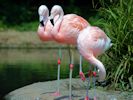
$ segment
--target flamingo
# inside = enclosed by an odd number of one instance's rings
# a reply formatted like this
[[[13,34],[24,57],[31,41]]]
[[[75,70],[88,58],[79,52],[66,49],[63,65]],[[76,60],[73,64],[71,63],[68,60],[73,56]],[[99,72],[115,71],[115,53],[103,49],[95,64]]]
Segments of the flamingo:
[[[83,18],[75,14],[70,14],[64,15],[64,13],[62,7],[58,5],[54,5],[56,6],[53,6],[51,10],[51,14],[49,18],[51,19],[55,19],[56,17],[56,20],[54,20],[54,26],[51,32],[53,36],[53,37],[58,43],[71,45],[75,45],[77,44],[77,40],[78,36],[81,32],[81,31],[85,29],[89,26],[91,25]],[[71,82],[72,77],[73,65],[73,55],[71,50],[70,61],[70,67],[69,65],[70,69],[69,78],[70,78],[69,83],[69,98],[70,100],[72,99]],[[81,66],[81,61],[82,57],[80,57],[80,71],[79,73],[82,80],[85,80],[84,74],[83,74]]]
[[[52,41],[53,39],[51,32],[51,30],[53,27],[53,26],[48,18],[49,16],[49,11],[46,5],[41,5],[38,9],[39,18],[40,24],[39,24],[37,32],[40,39],[40,40],[45,41]]]
[[[105,79],[106,75],[106,71],[104,65],[95,57],[97,57],[103,53],[108,49],[111,47],[112,43],[111,44],[111,39],[98,27],[94,26],[90,26],[86,28],[87,29],[82,30],[77,39],[77,43],[78,49],[81,55],[89,62],[93,65],[95,65],[98,69],[98,75],[99,73],[98,81],[103,81]],[[90,100],[88,99],[88,95],[87,93],[86,98],[85,100]],[[96,100],[96,97],[93,98]]]
[[[49,16],[49,11],[46,5],[41,5],[38,9],[39,18],[40,24],[39,24],[37,32],[39,37],[42,41],[53,41],[54,39],[51,33],[51,28],[52,30],[53,26],[48,18]],[[58,87],[57,85],[57,91],[51,95],[58,96],[60,95],[59,88],[60,73],[60,69],[61,57],[61,53],[60,52],[61,52],[59,48],[59,54],[58,63],[57,61],[58,65],[58,72],[57,79],[57,83]]]
[[[51,34],[51,30],[53,27],[53,26],[48,18],[49,16],[49,11],[46,5],[41,5],[38,9],[39,18],[40,24],[39,24],[37,32],[39,37],[42,41],[50,41],[54,40],[53,36]],[[57,91],[54,93],[52,94],[55,96],[60,96],[60,92],[59,88],[60,84],[60,70],[61,56],[61,49],[59,49],[59,54],[58,63],[58,67],[57,82]],[[82,80],[85,80],[83,72],[81,70],[80,75],[82,75]],[[54,20],[56,19],[55,17]],[[81,62],[80,65],[81,67]]]

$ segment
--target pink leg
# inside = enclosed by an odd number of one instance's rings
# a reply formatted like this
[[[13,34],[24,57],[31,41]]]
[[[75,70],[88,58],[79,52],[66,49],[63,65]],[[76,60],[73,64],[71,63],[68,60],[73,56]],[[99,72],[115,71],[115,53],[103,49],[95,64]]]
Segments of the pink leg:
[[[96,68],[94,68],[93,77],[94,90],[94,100],[98,100],[96,98],[96,93],[95,88],[97,87],[95,87],[96,75],[96,70],[95,72]]]
[[[54,96],[60,96],[61,95],[60,92],[59,88],[60,84],[60,66],[61,60],[62,59],[58,58],[58,69],[57,82],[57,91],[51,95]]]
[[[72,76],[74,64],[74,59],[73,54],[71,49],[69,47],[69,49],[70,62],[69,69],[70,67],[69,80],[69,100],[72,100]]]
[[[59,47],[59,57],[57,62],[58,64],[58,68],[57,81],[57,91],[51,95],[55,96],[60,96],[61,95],[60,92],[60,88],[59,90],[60,84],[60,70],[61,58],[61,49]]]
[[[79,72],[80,77],[82,81],[85,81],[85,76],[83,72]]]
[[[69,100],[72,100],[72,74],[74,65],[72,64],[70,64],[70,68],[69,79],[70,79],[69,82]]]
[[[94,100],[97,100],[96,97],[97,96],[94,96]]]
[[[89,100],[89,96],[88,93],[90,85],[90,78],[92,74],[92,71],[90,69],[88,72],[88,78],[87,82],[88,80],[88,85],[86,91],[86,96],[84,100]]]
[[[92,99],[97,100],[96,97],[95,85],[96,77],[96,69],[92,72],[90,69],[88,72],[88,88],[87,86],[86,96],[84,100],[89,100],[88,91],[90,84],[90,77],[94,78],[93,79],[94,89],[94,98]]]
[[[59,91],[54,92],[53,94],[50,95],[55,96],[57,97],[61,95]]]
[[[57,82],[57,91],[51,95],[54,96],[60,96],[61,95],[60,92],[60,88],[59,90],[60,84],[60,65],[61,61],[59,57],[58,59],[58,69]]]
[[[83,72],[82,71],[82,56],[80,54],[80,69],[78,70],[80,70],[79,74],[82,81],[85,81],[85,76]]]
[[[87,95],[84,100],[89,100],[89,97]]]

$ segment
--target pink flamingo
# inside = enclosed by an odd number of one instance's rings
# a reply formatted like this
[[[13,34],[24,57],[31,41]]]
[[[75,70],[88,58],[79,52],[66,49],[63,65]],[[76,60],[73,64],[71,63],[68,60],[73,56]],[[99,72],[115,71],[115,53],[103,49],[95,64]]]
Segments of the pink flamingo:
[[[39,24],[37,32],[39,37],[42,41],[52,41],[53,39],[51,32],[51,30],[53,27],[53,26],[48,18],[49,16],[49,11],[47,7],[48,6],[42,5],[41,5],[38,9],[39,18],[40,24]]]
[[[42,5],[41,5],[38,10],[39,16],[40,25],[39,25],[37,33],[38,33],[39,38],[43,41],[50,41],[54,40],[53,36],[51,35],[51,31],[53,27],[53,26],[48,18],[49,16],[49,11],[47,7],[48,6]],[[60,94],[59,85],[60,87],[60,70],[61,56],[61,51],[59,48],[59,54],[58,63],[58,67],[57,82],[57,91],[54,93],[52,94],[55,96],[59,96]],[[83,75],[84,75],[82,71],[79,73],[81,74],[83,78],[81,79],[84,79]],[[56,19],[55,17],[54,20]]]
[[[43,41],[50,41],[54,40],[53,35],[52,37],[51,31],[53,27],[53,26],[48,18],[49,16],[49,11],[46,5],[41,5],[38,9],[39,18],[40,24],[38,28],[38,31],[37,31],[39,38]],[[58,85],[57,83],[58,87],[57,85],[57,92],[53,93],[53,95],[58,96],[60,95],[59,91],[59,87],[60,73],[60,66],[61,60],[60,62],[61,56],[60,52],[61,52],[59,48],[59,52],[58,65],[58,73],[57,78],[58,82],[57,80]]]
[[[104,65],[97,59],[95,58],[105,52],[108,48],[110,48],[112,44],[111,45],[111,41],[110,38],[99,28],[94,26],[90,26],[88,27],[82,31],[81,30],[81,34],[79,34],[77,41],[78,49],[81,55],[93,65],[97,66],[98,70],[99,68],[98,72],[99,76],[98,80],[101,81],[103,81],[105,79],[106,75],[106,71]],[[85,99],[85,100],[89,100],[88,98],[88,94]],[[94,100],[96,100],[96,97],[94,97]]]
[[[77,40],[78,36],[81,32],[81,31],[85,29],[89,26],[91,25],[86,21],[86,20],[79,16],[75,14],[68,14],[64,16],[64,13],[62,7],[58,5],[56,5],[52,7],[51,12],[50,19],[52,19],[56,18],[56,20],[54,20],[54,26],[51,32],[52,34],[54,39],[59,43],[71,45],[75,45],[77,44]],[[69,99],[73,98],[72,97],[71,84],[72,75],[73,67],[73,56],[71,52],[70,61],[70,72],[69,76],[70,80],[69,87]],[[85,79],[84,75],[82,71],[81,60],[80,63],[80,75],[83,81]]]

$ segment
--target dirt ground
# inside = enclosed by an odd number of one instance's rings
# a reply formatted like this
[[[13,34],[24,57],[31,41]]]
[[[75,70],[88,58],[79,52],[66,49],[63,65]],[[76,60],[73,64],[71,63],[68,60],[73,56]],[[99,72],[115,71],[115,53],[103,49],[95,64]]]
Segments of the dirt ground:
[[[40,82],[29,85],[13,91],[6,95],[5,98],[7,100],[68,100],[68,92],[69,80],[67,79],[63,79],[65,80],[61,80],[60,85],[61,96],[56,97],[51,95],[56,89],[57,87],[56,83],[58,82],[56,81]],[[89,100],[93,100],[94,95],[96,95],[97,99],[98,100],[133,100],[133,93],[128,92],[116,91],[106,91],[100,88],[99,90],[98,86],[96,89],[90,89],[88,93],[91,99]],[[79,79],[73,79],[72,82],[72,92],[73,96],[72,100],[84,100],[85,94],[86,94],[86,90],[87,82],[83,82]]]

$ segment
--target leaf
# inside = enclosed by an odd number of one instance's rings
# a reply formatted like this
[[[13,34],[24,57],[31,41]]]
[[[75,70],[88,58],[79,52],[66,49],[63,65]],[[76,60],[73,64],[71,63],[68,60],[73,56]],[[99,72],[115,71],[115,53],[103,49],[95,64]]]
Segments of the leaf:
[[[127,79],[129,79],[129,82],[131,86],[132,91],[133,89],[133,75]]]

